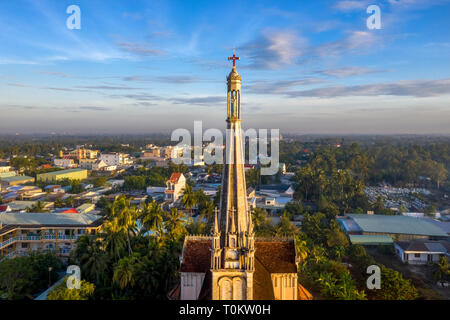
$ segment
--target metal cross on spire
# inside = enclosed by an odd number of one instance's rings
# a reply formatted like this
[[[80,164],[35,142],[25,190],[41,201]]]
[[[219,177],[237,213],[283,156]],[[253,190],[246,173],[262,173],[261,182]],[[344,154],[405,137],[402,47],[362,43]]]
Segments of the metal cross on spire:
[[[233,60],[233,67],[235,67],[235,64],[236,60],[240,60],[240,57],[236,57],[234,50],[233,51],[233,55],[232,57],[228,57],[228,60]]]

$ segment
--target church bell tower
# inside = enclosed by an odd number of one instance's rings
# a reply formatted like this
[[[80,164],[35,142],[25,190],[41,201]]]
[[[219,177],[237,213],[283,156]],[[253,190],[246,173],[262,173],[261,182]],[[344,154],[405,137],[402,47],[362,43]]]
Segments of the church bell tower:
[[[215,211],[215,219],[211,257],[212,287],[212,299],[217,300],[253,300],[253,287],[254,259],[255,251],[253,225],[247,201],[244,165],[244,156],[241,123],[241,77],[237,72],[235,62],[241,59],[234,54],[227,59],[233,61],[233,67],[227,78],[227,128],[226,153],[222,176],[222,186],[219,212]]]

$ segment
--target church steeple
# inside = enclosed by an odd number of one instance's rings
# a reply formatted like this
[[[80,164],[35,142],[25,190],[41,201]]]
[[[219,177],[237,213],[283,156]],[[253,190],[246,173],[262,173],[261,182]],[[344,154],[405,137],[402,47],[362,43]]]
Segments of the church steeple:
[[[227,120],[241,120],[241,106],[240,108],[241,102],[241,77],[237,72],[235,64],[236,60],[240,60],[240,57],[236,57],[234,51],[232,56],[227,59],[233,61],[233,67],[230,73],[227,78],[228,93],[227,96]]]
[[[234,54],[227,59],[233,61],[233,67],[227,78],[227,116],[226,121],[227,125],[226,156],[222,174],[222,190],[220,200],[220,214],[218,228],[220,235],[220,248],[216,247],[217,235],[217,221],[214,227],[211,271],[213,276],[213,299],[253,299],[254,243],[254,236],[253,227],[247,201],[241,121],[241,76],[237,73],[235,62],[241,59]]]

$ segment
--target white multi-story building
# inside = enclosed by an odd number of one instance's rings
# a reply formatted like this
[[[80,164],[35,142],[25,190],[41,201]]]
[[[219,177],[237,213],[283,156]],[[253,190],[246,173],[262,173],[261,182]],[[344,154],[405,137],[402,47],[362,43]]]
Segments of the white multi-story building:
[[[170,201],[175,202],[183,195],[184,189],[186,185],[186,179],[182,173],[173,173],[170,178],[166,183],[166,191],[165,189],[166,200]]]
[[[75,164],[73,159],[68,159],[64,158],[60,159],[58,158],[54,158],[53,161],[54,166],[58,167],[67,168],[72,168],[76,167],[76,164]]]
[[[118,166],[131,163],[130,162],[128,158],[128,155],[121,153],[102,153],[99,159],[109,166]]]

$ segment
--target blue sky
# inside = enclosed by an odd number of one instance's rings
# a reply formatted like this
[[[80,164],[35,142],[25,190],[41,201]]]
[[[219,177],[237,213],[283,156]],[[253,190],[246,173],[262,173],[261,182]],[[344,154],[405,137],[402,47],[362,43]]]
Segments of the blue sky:
[[[450,134],[450,0],[315,1],[166,1],[46,0],[34,1],[0,1],[0,133],[129,133],[170,132],[175,128],[193,128],[193,120],[204,120],[204,127],[224,128],[226,91],[225,78],[231,67],[227,59],[234,47],[241,58],[237,68],[243,79],[243,110],[244,126],[248,128],[279,128],[286,133],[421,133]],[[366,25],[368,5],[377,4],[381,10],[381,30],[369,30]],[[68,30],[66,8],[77,4],[81,10],[81,30]]]

